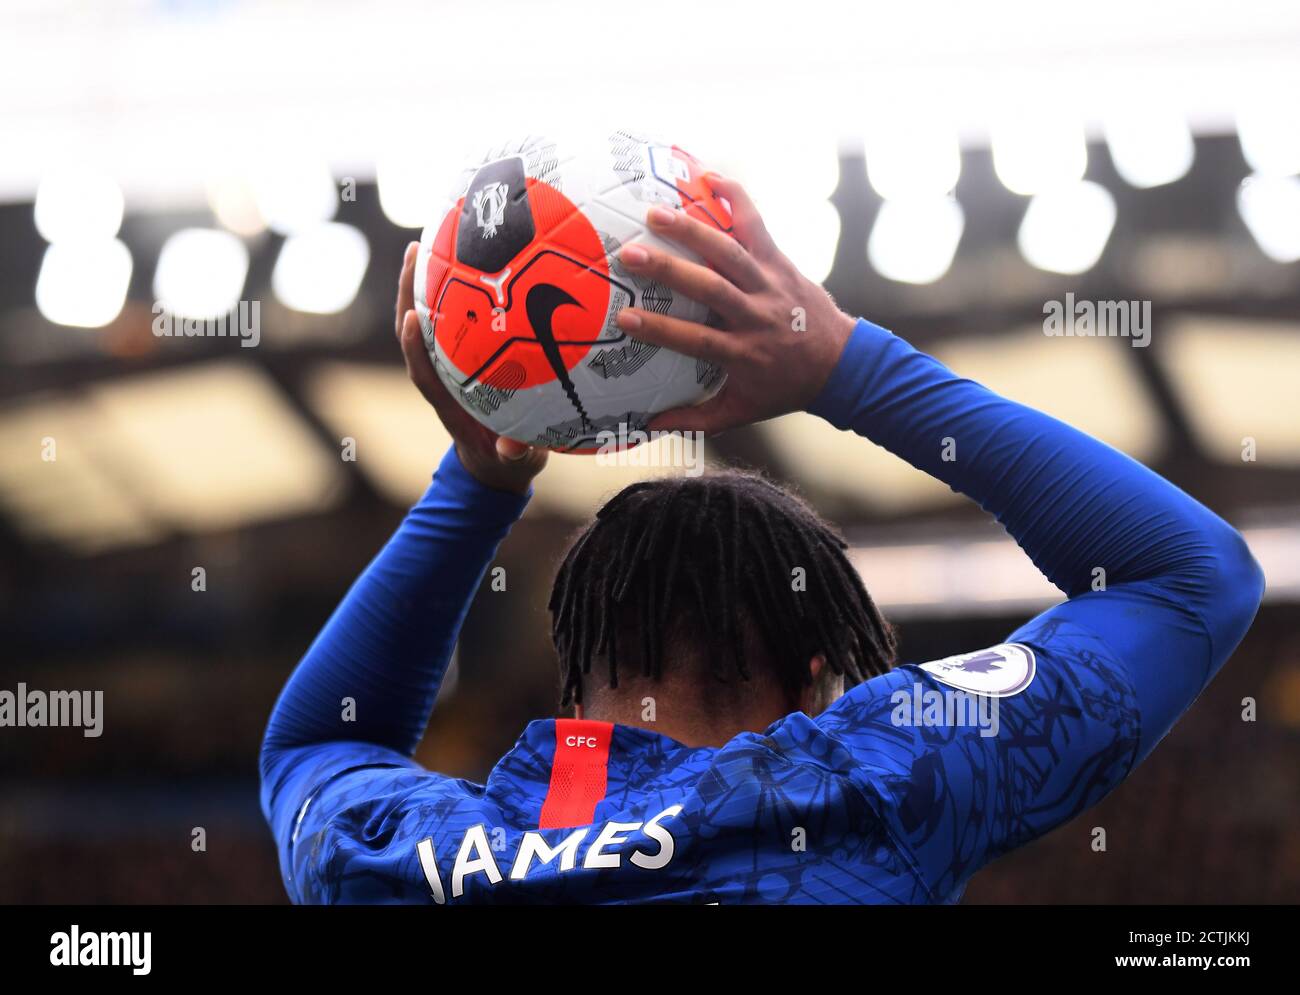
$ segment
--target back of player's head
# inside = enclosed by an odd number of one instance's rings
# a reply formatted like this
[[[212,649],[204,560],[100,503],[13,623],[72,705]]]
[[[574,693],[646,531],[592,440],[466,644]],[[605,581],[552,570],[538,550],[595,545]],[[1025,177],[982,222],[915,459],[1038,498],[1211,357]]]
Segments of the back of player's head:
[[[575,540],[557,572],[550,601],[552,636],[560,660],[563,705],[582,701],[583,679],[600,660],[610,687],[617,687],[621,670],[662,681],[666,668],[695,666],[701,679],[727,683],[774,680],[791,696],[811,683],[810,660],[819,653],[848,686],[888,670],[895,661],[895,640],[845,554],[846,542],[800,498],[756,474],[728,470],[696,477],[672,477],[632,484],[608,501]]]

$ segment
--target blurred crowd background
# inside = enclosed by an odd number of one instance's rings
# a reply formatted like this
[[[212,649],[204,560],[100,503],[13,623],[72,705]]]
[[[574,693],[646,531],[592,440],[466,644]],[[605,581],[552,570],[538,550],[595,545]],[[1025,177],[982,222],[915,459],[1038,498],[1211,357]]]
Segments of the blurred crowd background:
[[[977,876],[967,902],[1292,902],[1300,898],[1300,395],[1300,8],[1286,2],[878,5],[700,2],[659,24],[646,11],[597,3],[253,3],[234,0],[10,1],[0,13],[0,689],[102,689],[105,732],[0,728],[0,902],[283,902],[275,854],[257,806],[256,756],[263,726],[284,679],[350,583],[425,486],[447,439],[406,379],[391,329],[399,260],[471,151],[529,130],[626,127],[664,136],[749,184],[781,246],[841,301],[999,391],[1060,416],[1151,465],[1243,529],[1269,580],[1258,622],[1220,677],[1142,769],[1092,812]],[[757,467],[796,487],[847,534],[868,587],[900,629],[903,659],[918,662],[990,644],[1059,597],[980,510],[867,443],[796,415],[709,443],[711,463]],[[545,607],[552,571],[569,537],[605,496],[653,468],[599,467],[580,457],[556,457],[500,555],[508,590],[479,592],[419,757],[437,770],[480,780],[531,719],[556,713],[556,678]],[[1044,335],[1044,307],[1068,300],[1150,302],[1149,339]],[[239,302],[258,303],[260,341],[155,335],[157,314],[201,319],[239,312]],[[1092,850],[1094,826],[1107,829],[1107,852]]]

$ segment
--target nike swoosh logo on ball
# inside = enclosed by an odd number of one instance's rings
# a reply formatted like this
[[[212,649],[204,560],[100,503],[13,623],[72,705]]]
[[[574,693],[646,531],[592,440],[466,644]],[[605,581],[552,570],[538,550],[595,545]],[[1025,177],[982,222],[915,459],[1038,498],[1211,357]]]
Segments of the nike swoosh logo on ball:
[[[577,410],[584,424],[589,421],[563,359],[552,327],[554,312],[560,307],[567,305],[583,307],[574,297],[560,287],[545,283],[539,283],[528,290],[525,299],[525,311],[530,324],[546,358],[569,399]]]

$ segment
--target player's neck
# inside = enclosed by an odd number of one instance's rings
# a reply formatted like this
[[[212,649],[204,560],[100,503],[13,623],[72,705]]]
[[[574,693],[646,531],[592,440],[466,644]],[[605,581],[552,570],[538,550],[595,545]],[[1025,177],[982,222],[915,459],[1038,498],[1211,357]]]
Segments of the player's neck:
[[[693,748],[711,747],[720,748],[742,732],[760,732],[772,723],[729,723],[703,727],[693,724],[680,726],[669,723],[625,720],[592,714],[588,711],[585,718],[638,728],[664,736],[674,741]]]
[[[760,733],[790,710],[777,707],[747,710],[745,714],[707,715],[696,712],[684,714],[673,707],[670,700],[650,695],[617,695],[601,694],[588,701],[581,716],[586,719],[609,722],[641,729],[661,735],[691,747],[721,747],[743,732]]]

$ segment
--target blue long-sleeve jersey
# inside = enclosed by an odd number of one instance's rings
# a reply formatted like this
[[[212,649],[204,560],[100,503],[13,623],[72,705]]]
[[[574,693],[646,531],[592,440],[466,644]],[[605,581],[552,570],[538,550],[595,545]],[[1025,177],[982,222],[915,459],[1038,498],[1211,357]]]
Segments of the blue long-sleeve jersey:
[[[1237,532],[1199,503],[1139,464],[1074,429],[965,380],[883,329],[861,320],[811,411],[869,438],[977,501],[997,518],[1067,599],[1008,636],[1005,644],[918,666],[903,666],[855,687],[820,715],[790,714],[761,733],[741,734],[721,748],[693,748],[646,729],[561,719],[534,721],[481,785],[427,771],[412,761],[469,602],[496,548],[528,500],[480,486],[449,452],[428,491],[348,594],[291,677],[272,715],[261,755],[262,804],[274,835],[289,896],[298,902],[955,902],[970,876],[989,861],[1071,819],[1112,789],[1150,752],[1225,661],[1249,627],[1262,595],[1263,577]]]

